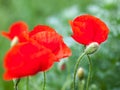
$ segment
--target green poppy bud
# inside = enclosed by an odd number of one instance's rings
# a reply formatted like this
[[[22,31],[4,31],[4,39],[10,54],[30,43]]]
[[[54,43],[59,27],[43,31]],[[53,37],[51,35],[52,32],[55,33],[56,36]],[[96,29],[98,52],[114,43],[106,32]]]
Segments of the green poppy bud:
[[[100,45],[96,42],[92,42],[94,43],[89,43],[91,44],[87,45],[85,50],[83,51],[87,54],[92,54],[98,50],[99,46]]]

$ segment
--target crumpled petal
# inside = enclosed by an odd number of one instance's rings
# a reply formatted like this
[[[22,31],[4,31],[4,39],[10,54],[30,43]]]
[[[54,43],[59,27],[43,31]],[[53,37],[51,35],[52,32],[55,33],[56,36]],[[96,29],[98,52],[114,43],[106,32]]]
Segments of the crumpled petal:
[[[60,61],[58,60],[64,57],[67,57],[71,55],[71,50],[65,45],[63,41],[62,36],[61,36],[52,29],[49,28],[48,30],[42,30],[43,27],[40,28],[40,25],[38,29],[36,26],[35,32],[36,30],[39,32],[36,33],[32,33],[34,34],[30,35],[30,38],[34,39],[36,41],[40,44],[51,50],[58,58],[57,62],[58,61]],[[32,31],[33,32],[34,32],[34,30]]]
[[[5,57],[4,61],[4,65],[6,72],[4,74],[4,79],[6,80],[10,80],[14,78],[19,78],[27,76],[33,75],[41,71],[45,71],[48,70],[53,64],[55,60],[56,62],[56,56],[48,49],[43,46],[38,44],[39,43],[31,42],[33,43],[29,42],[24,42],[26,43],[20,43],[16,45],[8,51]]]

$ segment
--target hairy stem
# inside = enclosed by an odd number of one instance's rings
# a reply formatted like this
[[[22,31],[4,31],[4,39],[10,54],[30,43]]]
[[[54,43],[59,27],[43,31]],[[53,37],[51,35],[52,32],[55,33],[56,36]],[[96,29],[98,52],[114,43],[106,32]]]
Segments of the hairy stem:
[[[83,52],[79,57],[77,60],[76,64],[75,65],[74,75],[73,82],[73,90],[75,90],[75,83],[77,70],[80,62],[82,58],[86,53]]]
[[[91,60],[89,55],[87,53],[87,56],[89,64],[89,71],[87,81],[86,86],[86,90],[90,89],[89,88],[89,84],[91,76],[92,66]]]

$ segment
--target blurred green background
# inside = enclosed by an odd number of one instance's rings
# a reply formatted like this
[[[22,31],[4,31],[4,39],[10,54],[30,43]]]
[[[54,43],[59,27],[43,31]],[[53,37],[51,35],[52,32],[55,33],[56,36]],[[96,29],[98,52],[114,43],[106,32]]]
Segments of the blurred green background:
[[[28,25],[30,30],[32,30],[35,25],[40,24],[44,24],[49,25],[54,28],[55,28],[57,32],[63,35],[64,39],[67,44],[72,50],[73,55],[70,58],[64,59],[60,63],[56,63],[47,73],[47,83],[46,90],[71,90],[71,85],[73,78],[74,65],[78,57],[82,52],[83,50],[83,46],[74,41],[70,36],[72,32],[70,26],[68,22],[69,20],[73,20],[76,16],[83,14],[91,14],[100,18],[107,24],[110,30],[110,32],[108,40],[100,46],[100,48],[95,54],[91,55],[92,63],[93,67],[92,68],[92,79],[90,82],[89,90],[120,90],[120,0],[0,0],[0,31],[8,31],[9,26],[14,22],[21,20],[26,22]],[[1,36],[0,37],[0,90],[13,90],[13,82],[11,81],[4,81],[2,77],[3,71],[4,73],[3,64],[3,59],[6,52],[9,49],[10,41],[5,38]],[[38,73],[37,75],[30,77],[30,83],[29,90],[42,90],[43,77],[43,73]],[[84,57],[79,67],[83,67],[85,73],[84,82],[86,81],[88,73],[88,62],[86,58],[87,57]],[[25,90],[26,84],[25,86],[26,81],[26,78],[23,78],[19,84],[19,90]],[[63,70],[61,70],[61,65],[63,65],[64,63],[67,67]],[[81,81],[77,80],[77,87],[81,86]],[[80,90],[79,88],[76,90]]]

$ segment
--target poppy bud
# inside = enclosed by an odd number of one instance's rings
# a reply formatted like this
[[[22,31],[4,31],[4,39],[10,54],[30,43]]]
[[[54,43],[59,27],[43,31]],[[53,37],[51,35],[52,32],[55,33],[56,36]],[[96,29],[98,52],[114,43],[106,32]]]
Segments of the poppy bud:
[[[58,65],[58,68],[61,72],[62,71],[66,70],[67,66],[66,65],[67,59],[63,59],[65,60],[61,60]]]
[[[66,64],[65,63],[61,65],[61,70],[65,70],[66,68]]]
[[[82,67],[80,67],[77,71],[77,76],[81,81],[84,77],[84,71]]]
[[[17,44],[19,40],[17,36],[15,36],[11,42],[11,47],[12,47]]]
[[[89,43],[91,44],[87,45],[85,50],[83,51],[87,54],[91,54],[97,51],[99,47],[99,44],[96,42],[92,42],[94,43]]]

